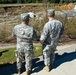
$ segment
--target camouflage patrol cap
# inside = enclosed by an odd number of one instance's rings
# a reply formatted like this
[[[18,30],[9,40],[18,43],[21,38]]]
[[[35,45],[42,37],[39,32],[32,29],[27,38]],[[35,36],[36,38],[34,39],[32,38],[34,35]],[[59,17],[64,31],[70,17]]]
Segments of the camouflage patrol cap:
[[[54,16],[55,14],[55,10],[54,9],[51,9],[47,10],[47,15],[50,16]]]
[[[30,16],[28,13],[22,13],[21,15],[21,19],[22,21],[27,20],[31,17]]]

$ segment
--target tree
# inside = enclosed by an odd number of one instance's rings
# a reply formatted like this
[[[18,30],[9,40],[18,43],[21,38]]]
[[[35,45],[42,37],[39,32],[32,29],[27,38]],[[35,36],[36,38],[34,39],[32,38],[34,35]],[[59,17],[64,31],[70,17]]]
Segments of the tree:
[[[21,3],[21,0],[17,0],[17,3]]]
[[[63,1],[64,0],[60,0],[59,4],[60,2],[62,5]]]

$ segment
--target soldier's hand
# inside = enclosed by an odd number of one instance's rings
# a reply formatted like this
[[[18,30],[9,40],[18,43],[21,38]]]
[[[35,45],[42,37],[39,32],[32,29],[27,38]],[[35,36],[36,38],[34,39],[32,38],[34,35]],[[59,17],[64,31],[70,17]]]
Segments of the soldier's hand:
[[[39,42],[43,45],[47,45],[42,41]]]

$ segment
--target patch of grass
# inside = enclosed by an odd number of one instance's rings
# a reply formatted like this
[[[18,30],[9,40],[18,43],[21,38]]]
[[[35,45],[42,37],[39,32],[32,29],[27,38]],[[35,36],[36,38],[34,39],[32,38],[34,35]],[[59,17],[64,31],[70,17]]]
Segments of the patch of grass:
[[[40,45],[38,46],[34,46],[34,57],[38,57],[38,56],[42,55],[42,46]]]
[[[16,62],[15,52],[16,48],[8,48],[6,49],[0,49],[0,65],[7,64],[7,63],[12,64]],[[37,45],[39,46],[34,46],[34,57],[37,57],[43,54],[42,53],[41,47],[42,49],[41,45]]]
[[[14,50],[15,52],[15,48],[8,48],[6,49],[1,49],[0,52],[0,64],[5,64],[10,63],[11,64],[15,62],[15,59],[16,61]]]

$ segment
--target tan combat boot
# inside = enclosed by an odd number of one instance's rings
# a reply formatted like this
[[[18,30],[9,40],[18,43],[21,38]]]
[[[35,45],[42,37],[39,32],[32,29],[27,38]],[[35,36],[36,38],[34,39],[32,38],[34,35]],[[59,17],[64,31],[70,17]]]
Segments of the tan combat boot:
[[[20,75],[20,69],[18,69],[18,75]]]
[[[30,75],[31,71],[29,70],[25,72],[27,73],[24,75]]]
[[[47,66],[46,66],[42,69],[48,72],[50,71],[50,68]]]

